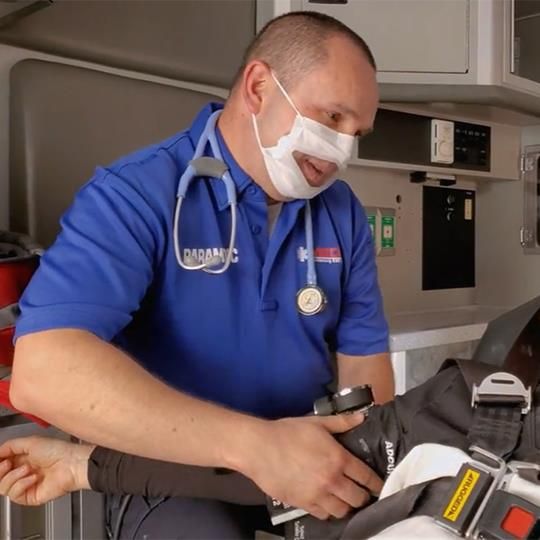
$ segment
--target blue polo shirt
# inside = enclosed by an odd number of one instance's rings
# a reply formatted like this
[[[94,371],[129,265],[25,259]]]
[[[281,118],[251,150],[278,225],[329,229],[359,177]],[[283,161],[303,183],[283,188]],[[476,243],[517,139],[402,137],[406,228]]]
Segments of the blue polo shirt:
[[[61,220],[62,230],[53,246],[44,254],[40,267],[21,299],[22,314],[18,321],[15,337],[52,328],[81,328],[120,347],[150,371],[181,391],[269,419],[310,412],[313,400],[323,395],[333,376],[329,350],[352,355],[368,355],[388,351],[388,333],[378,284],[370,229],[360,203],[345,183],[337,182],[312,201],[313,227],[318,281],[329,299],[325,311],[312,317],[299,314],[296,308],[296,292],[306,284],[307,265],[303,199],[284,204],[271,237],[268,231],[267,203],[265,194],[237,164],[218,132],[218,141],[238,192],[238,228],[233,263],[223,275],[180,269],[175,258],[172,235],[172,223],[178,183],[210,114],[222,105],[210,104],[199,113],[191,128],[164,141],[123,158],[108,167],[99,167]],[[201,261],[217,255],[223,257],[229,241],[230,215],[224,184],[217,179],[194,179],[182,208],[179,236],[182,253]]]

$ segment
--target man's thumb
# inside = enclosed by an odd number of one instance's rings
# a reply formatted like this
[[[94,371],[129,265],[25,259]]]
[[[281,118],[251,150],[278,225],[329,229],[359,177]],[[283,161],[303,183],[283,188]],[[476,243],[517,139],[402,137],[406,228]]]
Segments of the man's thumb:
[[[325,417],[318,417],[326,429],[331,433],[342,433],[348,431],[361,424],[365,418],[364,414],[360,412],[349,414],[343,414]]]

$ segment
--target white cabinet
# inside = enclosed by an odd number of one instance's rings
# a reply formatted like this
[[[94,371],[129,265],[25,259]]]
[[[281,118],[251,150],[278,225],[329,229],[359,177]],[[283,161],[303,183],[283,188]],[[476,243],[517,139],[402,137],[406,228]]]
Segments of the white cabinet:
[[[362,36],[372,48],[379,68],[378,73],[382,101],[477,103],[500,106],[540,114],[540,0],[351,0],[341,3],[331,0],[258,0],[258,27],[274,16],[293,10],[312,10],[332,15],[345,23]]]
[[[395,394],[401,395],[425,382],[430,378],[437,374],[443,363],[448,359],[471,359],[479,340],[471,340],[447,344],[443,343],[414,349],[391,352],[391,361],[394,374]]]
[[[469,44],[468,33],[469,0],[436,1],[416,0],[353,0],[345,4],[335,4],[313,3],[308,0],[302,0],[301,8],[305,10],[315,10],[330,15],[347,23],[351,28],[365,39],[374,53],[380,72],[453,73],[466,73],[469,68]]]

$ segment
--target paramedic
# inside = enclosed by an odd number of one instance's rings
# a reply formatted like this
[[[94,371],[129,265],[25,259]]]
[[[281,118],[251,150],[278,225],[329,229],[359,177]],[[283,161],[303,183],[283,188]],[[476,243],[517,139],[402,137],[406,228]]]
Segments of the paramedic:
[[[388,334],[378,284],[370,229],[361,205],[345,182],[332,182],[350,136],[361,136],[372,129],[378,103],[375,63],[365,42],[340,22],[321,14],[298,12],[272,20],[250,45],[215,130],[220,150],[234,182],[238,199],[238,224],[231,266],[221,275],[181,269],[175,256],[172,225],[179,177],[186,168],[210,115],[223,105],[212,103],[203,108],[187,130],[96,170],[61,221],[62,229],[21,300],[11,394],[15,407],[34,414],[84,440],[126,452],[168,461],[236,469],[254,480],[267,493],[321,517],[339,516],[366,503],[369,491],[377,491],[382,483],[373,472],[336,443],[331,434],[349,429],[362,419],[344,416],[326,419],[290,418],[304,416],[334,377],[330,353],[336,353],[339,385],[373,384],[377,402],[390,400],[394,391],[388,352]],[[183,257],[197,264],[216,258],[226,261],[231,215],[224,183],[216,178],[196,179],[189,189],[177,233]],[[186,537],[247,536],[232,505],[201,501],[171,499],[160,503],[157,529],[147,520],[152,534],[163,537],[184,527]],[[328,300],[321,312],[310,316],[299,312],[296,293],[306,286],[306,201],[311,207],[317,282]],[[142,499],[133,501],[133,522],[154,503]]]

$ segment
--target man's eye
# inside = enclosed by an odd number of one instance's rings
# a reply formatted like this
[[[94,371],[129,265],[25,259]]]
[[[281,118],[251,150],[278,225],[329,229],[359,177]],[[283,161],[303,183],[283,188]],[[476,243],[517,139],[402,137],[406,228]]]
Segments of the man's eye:
[[[333,121],[336,122],[339,120],[339,113],[328,111],[330,112],[327,112],[328,117]]]

